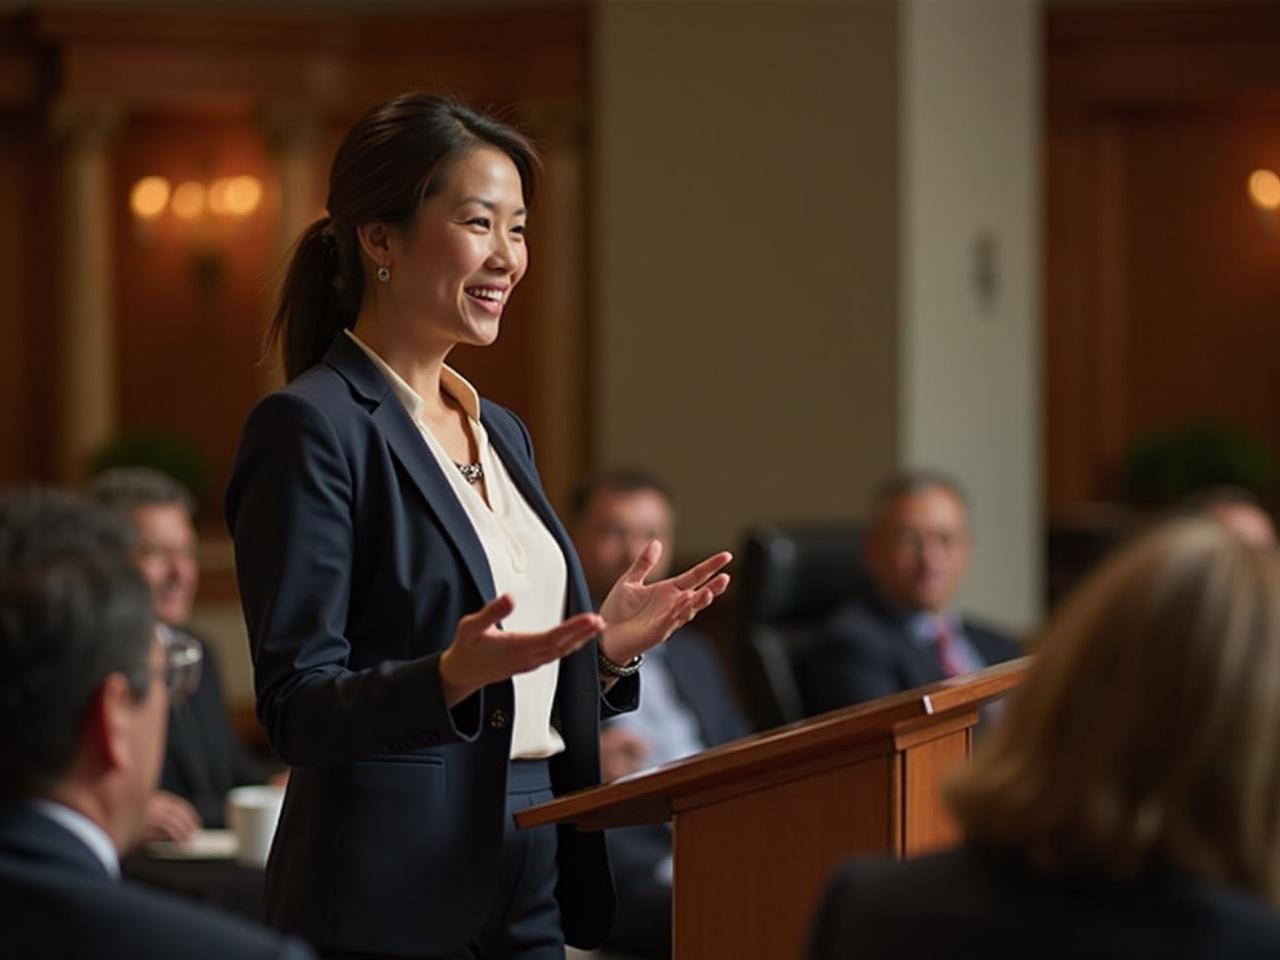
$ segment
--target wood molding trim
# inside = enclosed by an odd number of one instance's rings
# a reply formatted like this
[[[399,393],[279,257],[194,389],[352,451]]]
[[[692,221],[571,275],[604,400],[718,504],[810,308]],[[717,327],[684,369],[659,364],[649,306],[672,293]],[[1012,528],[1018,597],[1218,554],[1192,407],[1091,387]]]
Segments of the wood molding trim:
[[[199,102],[212,111],[239,112],[262,100],[303,102],[342,114],[357,110],[391,89],[410,89],[430,84],[466,92],[473,100],[503,102],[515,86],[531,99],[580,99],[588,84],[589,9],[586,3],[491,5],[437,9],[428,14],[392,12],[354,13],[146,7],[59,6],[8,18],[5,31],[18,54],[8,59],[0,46],[0,104],[31,98],[114,103],[146,109]],[[31,50],[49,51],[53,67],[39,84]],[[486,57],[477,57],[473,50],[483,39]]]

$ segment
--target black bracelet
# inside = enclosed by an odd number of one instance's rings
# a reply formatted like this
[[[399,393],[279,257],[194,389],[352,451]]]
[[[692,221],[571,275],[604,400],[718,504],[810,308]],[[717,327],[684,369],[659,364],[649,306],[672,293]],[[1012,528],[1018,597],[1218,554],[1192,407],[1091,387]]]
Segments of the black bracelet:
[[[603,652],[598,652],[598,668],[601,673],[616,678],[625,678],[636,674],[639,670],[644,658],[642,654],[637,655],[625,664],[617,664],[604,655]]]

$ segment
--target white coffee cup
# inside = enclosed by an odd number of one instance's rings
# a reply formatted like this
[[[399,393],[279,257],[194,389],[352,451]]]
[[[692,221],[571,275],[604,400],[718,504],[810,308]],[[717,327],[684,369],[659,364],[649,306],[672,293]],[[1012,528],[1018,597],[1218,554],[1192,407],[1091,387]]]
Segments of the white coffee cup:
[[[262,867],[266,864],[284,798],[284,787],[271,785],[234,787],[227,795],[226,806],[228,828],[236,835],[238,843],[237,861],[245,866]]]

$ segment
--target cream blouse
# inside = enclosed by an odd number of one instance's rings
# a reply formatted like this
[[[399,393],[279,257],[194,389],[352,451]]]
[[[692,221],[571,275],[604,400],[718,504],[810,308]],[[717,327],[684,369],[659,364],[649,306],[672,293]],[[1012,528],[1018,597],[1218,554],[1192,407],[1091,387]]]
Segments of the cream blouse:
[[[503,620],[503,629],[514,631],[544,631],[563,621],[566,599],[567,565],[558,544],[514,484],[501,459],[493,450],[480,419],[479,396],[470,383],[446,365],[441,372],[441,387],[466,411],[479,453],[490,501],[488,505],[476,487],[467,482],[420,415],[424,400],[369,346],[348,329],[346,333],[380,370],[417,427],[470,520],[485,552],[497,595],[510,594],[516,603],[512,614]],[[555,661],[514,677],[514,718],[511,759],[545,758],[565,750],[563,739],[550,721],[558,677],[559,661]]]

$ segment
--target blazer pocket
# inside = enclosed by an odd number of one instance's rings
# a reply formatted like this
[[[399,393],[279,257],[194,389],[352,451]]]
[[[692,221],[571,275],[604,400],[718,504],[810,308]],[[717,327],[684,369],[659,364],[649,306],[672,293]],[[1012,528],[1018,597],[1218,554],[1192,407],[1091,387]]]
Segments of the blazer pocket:
[[[345,948],[380,952],[421,951],[421,919],[435,911],[431,904],[449,904],[450,878],[444,852],[456,844],[457,829],[447,805],[447,767],[440,757],[403,754],[349,764],[340,786],[336,812],[334,886],[332,900],[337,940]]]

